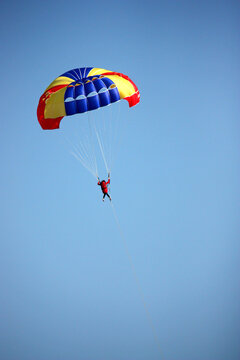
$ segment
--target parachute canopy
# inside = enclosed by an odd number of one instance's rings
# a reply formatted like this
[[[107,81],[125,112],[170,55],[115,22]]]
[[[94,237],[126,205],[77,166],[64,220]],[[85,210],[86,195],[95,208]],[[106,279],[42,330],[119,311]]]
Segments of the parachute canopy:
[[[40,98],[37,113],[39,123],[43,129],[57,129],[63,117],[79,113],[83,113],[109,105],[122,99],[127,100],[130,107],[136,105],[140,100],[140,95],[138,89],[131,79],[122,73],[114,72],[103,69],[90,67],[72,69],[56,78],[48,87]]]

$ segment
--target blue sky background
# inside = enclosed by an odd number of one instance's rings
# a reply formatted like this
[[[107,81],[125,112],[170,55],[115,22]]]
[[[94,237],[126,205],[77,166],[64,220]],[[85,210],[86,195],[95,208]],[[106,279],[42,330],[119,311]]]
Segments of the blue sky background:
[[[0,189],[1,202],[0,217],[0,358],[6,360],[78,360],[142,360],[151,359],[180,360],[238,360],[240,356],[240,295],[239,280],[240,264],[239,219],[240,209],[239,116],[240,6],[238,1],[88,1],[45,1],[5,1],[1,3],[1,111],[0,132],[1,166]],[[121,114],[126,125],[122,131],[122,146],[112,174],[112,197],[157,333],[161,349],[160,355],[154,340],[110,206],[101,202],[101,194],[94,179],[61,144],[59,131],[43,131],[38,124],[36,113],[39,97],[53,79],[69,69],[83,66],[101,67],[125,73],[135,81],[141,93],[141,103],[129,110],[126,102],[121,104]]]

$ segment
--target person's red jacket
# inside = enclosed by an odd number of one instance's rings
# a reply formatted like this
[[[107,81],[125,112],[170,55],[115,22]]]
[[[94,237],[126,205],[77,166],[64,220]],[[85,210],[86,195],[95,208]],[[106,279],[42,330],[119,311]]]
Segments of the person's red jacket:
[[[108,193],[108,189],[107,185],[110,184],[110,179],[109,177],[107,182],[104,180],[100,182],[99,180],[98,185],[100,185],[103,193],[106,194]]]

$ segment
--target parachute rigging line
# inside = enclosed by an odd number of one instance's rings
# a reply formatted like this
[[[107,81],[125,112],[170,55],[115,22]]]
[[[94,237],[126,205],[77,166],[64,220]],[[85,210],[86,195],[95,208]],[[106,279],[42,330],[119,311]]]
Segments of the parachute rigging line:
[[[105,153],[104,154],[103,142],[102,142],[97,129],[95,123],[94,124],[94,128],[95,132],[98,142],[99,146],[102,156],[105,166],[107,173],[109,173],[110,172],[107,164]]]
[[[93,132],[91,120],[89,112],[88,115],[88,121],[90,130],[90,134],[91,140],[90,138],[92,150],[93,159],[96,171],[96,175],[98,179],[98,177],[97,162],[95,152],[95,150],[93,138]]]
[[[98,177],[97,167],[94,165],[91,158],[88,154],[88,152],[85,147],[83,143],[84,142],[79,142],[78,145],[75,145],[64,133],[65,140],[70,144],[71,148],[70,154],[71,153],[87,170],[95,177],[93,178]]]

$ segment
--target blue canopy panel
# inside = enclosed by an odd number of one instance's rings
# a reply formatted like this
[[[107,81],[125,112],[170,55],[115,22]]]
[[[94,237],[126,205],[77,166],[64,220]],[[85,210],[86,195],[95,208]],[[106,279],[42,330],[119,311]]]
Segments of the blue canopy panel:
[[[83,79],[87,77],[89,72],[94,68],[92,67],[86,67],[84,68],[77,68],[64,73],[61,76],[69,77],[75,81]]]
[[[97,75],[90,77],[81,79],[73,82],[67,86],[64,97],[64,100],[66,115],[71,115],[79,113],[82,113],[93,110],[103,107],[120,100],[120,96],[117,87],[113,81],[106,77]],[[82,68],[78,70],[85,69],[92,69],[90,68]],[[67,76],[70,77],[69,73],[68,71]]]

